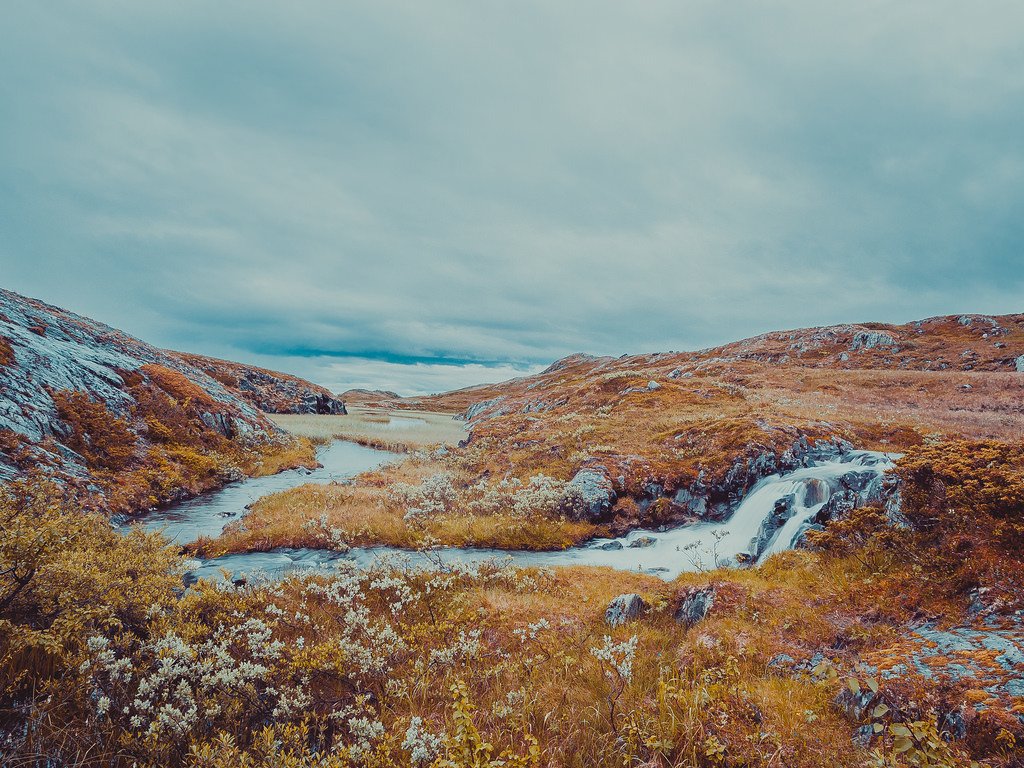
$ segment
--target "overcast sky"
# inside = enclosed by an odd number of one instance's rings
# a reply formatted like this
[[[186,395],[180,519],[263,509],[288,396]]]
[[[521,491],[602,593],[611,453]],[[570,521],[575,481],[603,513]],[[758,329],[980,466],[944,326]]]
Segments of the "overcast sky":
[[[1024,312],[1024,3],[1008,2],[580,2],[208,2],[25,2],[6,4],[0,39],[0,284],[103,320],[157,345],[255,362],[304,375],[339,391],[354,385],[420,393],[508,378],[575,351],[608,354],[700,348],[773,329],[867,320],[904,321],[937,314]]]

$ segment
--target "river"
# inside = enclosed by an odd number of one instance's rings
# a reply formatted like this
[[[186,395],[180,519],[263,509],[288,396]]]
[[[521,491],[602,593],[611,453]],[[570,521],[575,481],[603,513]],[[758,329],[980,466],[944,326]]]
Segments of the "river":
[[[197,578],[221,578],[224,569],[237,579],[259,573],[274,576],[305,568],[328,567],[342,559],[364,566],[384,560],[414,566],[437,562],[477,562],[497,558],[525,567],[589,565],[652,573],[670,579],[681,573],[765,557],[793,546],[832,494],[860,485],[859,501],[865,501],[878,493],[884,472],[893,466],[893,455],[867,451],[853,451],[789,473],[762,478],[747,494],[731,516],[723,522],[705,522],[659,530],[635,530],[617,539],[598,539],[567,550],[542,552],[463,548],[439,548],[428,554],[386,547],[354,548],[344,553],[327,550],[281,548],[267,552],[238,553],[199,562],[191,573]],[[321,468],[314,470],[291,470],[272,476],[248,479],[146,515],[140,521],[147,530],[161,530],[171,541],[183,545],[203,536],[216,537],[227,523],[243,515],[247,506],[261,497],[307,483],[338,482],[400,458],[394,454],[338,440],[318,452]],[[781,502],[787,509],[782,516],[777,512]]]

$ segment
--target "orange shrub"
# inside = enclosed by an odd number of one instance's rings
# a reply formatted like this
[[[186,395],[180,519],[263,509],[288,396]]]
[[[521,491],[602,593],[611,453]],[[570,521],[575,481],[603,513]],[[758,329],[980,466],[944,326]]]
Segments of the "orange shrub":
[[[13,349],[7,339],[3,337],[0,337],[0,366],[8,366],[13,365],[15,361],[15,357]]]
[[[208,408],[217,406],[216,401],[203,389],[180,372],[157,364],[148,364],[139,369],[150,381],[181,404],[193,403]]]
[[[86,394],[74,391],[60,390],[51,394],[59,416],[69,427],[72,435],[64,442],[71,448],[84,457],[90,469],[120,470],[128,466],[134,459],[136,450],[136,437],[125,420],[112,414],[104,404],[94,401]]]

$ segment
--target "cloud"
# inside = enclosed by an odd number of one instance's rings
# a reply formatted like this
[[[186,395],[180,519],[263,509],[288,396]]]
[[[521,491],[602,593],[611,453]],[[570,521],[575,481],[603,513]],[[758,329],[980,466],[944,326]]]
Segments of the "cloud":
[[[1024,121],[1024,52],[1017,39],[1024,12],[1018,3],[998,2],[981,11],[953,2],[821,4],[803,0],[770,6],[697,3],[521,3],[145,3],[24,4],[8,11],[0,40],[0,262],[5,286],[84,312],[164,346],[295,366],[341,390],[344,375],[381,388],[426,388],[528,369],[574,351],[607,353],[703,347],[771,329],[859,320],[904,320],[941,313],[1019,311],[1024,279],[1024,155],[1017,130]]]

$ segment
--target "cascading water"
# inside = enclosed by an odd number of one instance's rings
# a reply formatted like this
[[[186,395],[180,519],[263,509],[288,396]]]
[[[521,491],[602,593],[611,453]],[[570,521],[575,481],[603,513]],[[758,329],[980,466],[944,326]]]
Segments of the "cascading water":
[[[198,576],[217,578],[222,568],[237,574],[261,572],[272,575],[309,567],[326,566],[343,559],[367,566],[386,558],[412,567],[440,562],[472,563],[494,558],[508,560],[521,567],[544,567],[588,565],[652,572],[668,579],[684,572],[759,560],[792,547],[812,523],[814,517],[833,496],[842,492],[850,504],[860,504],[879,497],[883,473],[893,466],[893,455],[866,451],[850,451],[829,460],[785,474],[762,478],[750,491],[728,519],[721,522],[701,522],[664,531],[636,530],[618,539],[600,539],[583,546],[560,551],[541,552],[462,548],[439,548],[428,554],[386,547],[356,548],[346,553],[312,549],[281,549],[269,552],[233,554],[203,562],[194,573]],[[301,484],[302,477],[293,479],[293,485]],[[197,507],[200,498],[187,503]],[[373,461],[371,454],[359,459]]]

